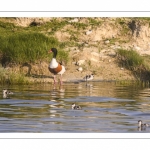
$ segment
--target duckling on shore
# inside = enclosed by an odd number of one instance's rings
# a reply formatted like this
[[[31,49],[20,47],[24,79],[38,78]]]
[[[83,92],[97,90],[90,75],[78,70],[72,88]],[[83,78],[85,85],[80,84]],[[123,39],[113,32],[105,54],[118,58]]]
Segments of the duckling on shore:
[[[90,74],[92,75],[87,75],[82,79],[86,81],[93,80],[94,76],[94,74]]]

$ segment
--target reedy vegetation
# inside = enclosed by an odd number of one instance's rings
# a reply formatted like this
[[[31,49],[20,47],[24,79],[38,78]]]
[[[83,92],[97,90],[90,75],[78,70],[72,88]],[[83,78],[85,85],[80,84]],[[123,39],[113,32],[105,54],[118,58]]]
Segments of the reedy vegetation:
[[[4,37],[0,35],[0,46],[1,58],[7,62],[20,63],[18,64],[28,62],[34,63],[35,61],[47,59],[48,55],[47,54],[49,49],[53,47],[57,47],[62,54],[62,52],[63,44],[57,41],[58,40],[52,37],[48,37],[42,34],[43,33],[38,33],[32,32],[34,33],[26,32],[24,33],[16,33],[13,35],[11,35]],[[59,53],[58,52],[58,57],[65,57],[60,59],[68,60],[67,55],[65,51],[64,50],[64,55],[59,55]]]
[[[24,74],[18,73],[10,72],[7,70],[1,67],[0,68],[0,84],[29,84],[30,83],[28,79],[26,78]]]
[[[117,54],[118,52],[118,59],[119,63],[121,66],[126,68],[132,71],[137,79],[142,80],[149,80],[150,70],[150,69],[146,62],[147,62],[147,58],[145,58],[141,56],[135,51],[131,49],[129,50],[122,49],[118,49]]]

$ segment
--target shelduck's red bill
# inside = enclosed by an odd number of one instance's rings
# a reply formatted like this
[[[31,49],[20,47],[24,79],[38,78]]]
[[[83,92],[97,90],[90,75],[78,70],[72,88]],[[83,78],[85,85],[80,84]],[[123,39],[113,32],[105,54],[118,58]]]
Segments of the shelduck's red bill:
[[[51,53],[52,52],[51,48],[48,52],[49,53]]]

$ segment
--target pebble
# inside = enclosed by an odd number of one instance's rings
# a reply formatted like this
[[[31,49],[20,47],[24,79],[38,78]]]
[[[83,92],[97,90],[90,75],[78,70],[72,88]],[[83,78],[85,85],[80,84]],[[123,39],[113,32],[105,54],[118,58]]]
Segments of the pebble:
[[[83,68],[81,67],[80,66],[77,70],[81,72],[83,71]]]

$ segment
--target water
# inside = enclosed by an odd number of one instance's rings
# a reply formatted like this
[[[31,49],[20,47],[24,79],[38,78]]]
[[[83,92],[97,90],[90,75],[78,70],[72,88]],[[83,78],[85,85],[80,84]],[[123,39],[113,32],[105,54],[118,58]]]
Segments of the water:
[[[56,86],[55,89],[52,85],[48,84],[25,85],[23,86],[1,86],[0,89],[8,88],[10,90],[15,93],[8,99],[3,99],[1,93],[0,98],[0,132],[7,133],[17,132],[18,133],[27,133],[25,132],[34,133],[121,133],[150,132],[150,126],[145,130],[140,131],[137,127],[138,120],[142,120],[143,122],[150,123],[150,90],[149,86],[145,86],[140,84],[130,83],[132,84],[124,84],[113,82],[91,82],[87,85],[83,82],[75,83],[64,83],[63,87]],[[82,107],[82,110],[72,110],[71,106],[74,102]]]

